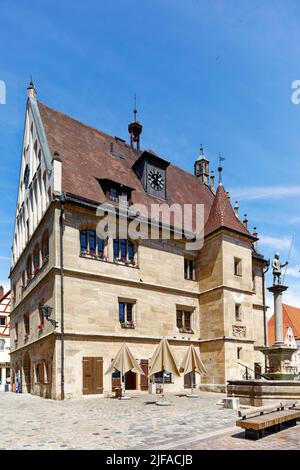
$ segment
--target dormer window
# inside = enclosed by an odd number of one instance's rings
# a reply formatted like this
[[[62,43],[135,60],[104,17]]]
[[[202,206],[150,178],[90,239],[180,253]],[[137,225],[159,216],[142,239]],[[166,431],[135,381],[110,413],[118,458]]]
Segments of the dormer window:
[[[98,180],[103,191],[108,199],[112,201],[117,203],[122,201],[127,201],[131,200],[131,197],[133,189],[122,184],[108,179],[100,179],[102,180]]]
[[[110,188],[109,195],[110,199],[115,202],[119,201],[118,200],[118,193],[116,188]]]

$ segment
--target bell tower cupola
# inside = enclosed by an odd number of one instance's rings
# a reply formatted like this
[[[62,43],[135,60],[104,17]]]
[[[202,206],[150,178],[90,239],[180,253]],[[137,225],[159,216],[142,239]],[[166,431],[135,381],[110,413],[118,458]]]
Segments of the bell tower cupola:
[[[130,144],[132,148],[136,148],[138,151],[140,148],[140,134],[141,136],[143,126],[142,125],[137,119],[137,117],[136,96],[135,98],[134,117],[133,121],[129,124],[128,129],[128,130],[130,134]]]
[[[207,185],[209,185],[209,179],[210,175],[209,170],[209,160],[205,157],[204,152],[202,144],[200,148],[200,153],[197,159],[194,164],[194,175],[203,183]]]

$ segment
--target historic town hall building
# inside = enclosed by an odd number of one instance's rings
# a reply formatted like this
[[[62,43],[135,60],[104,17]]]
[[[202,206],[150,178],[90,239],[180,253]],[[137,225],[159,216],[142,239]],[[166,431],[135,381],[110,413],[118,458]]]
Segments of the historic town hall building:
[[[135,120],[129,125],[130,143],[87,126],[37,101],[34,86],[30,83],[26,109],[24,138],[13,244],[13,263],[10,276],[13,299],[11,318],[11,349],[12,381],[20,380],[22,391],[56,399],[110,393],[118,381],[118,374],[104,374],[125,341],[145,372],[145,376],[128,373],[126,377],[126,389],[148,390],[147,373],[150,359],[161,338],[166,336],[179,366],[188,347],[192,342],[197,349],[208,373],[195,379],[202,389],[224,390],[228,379],[242,378],[244,371],[243,364],[257,370],[263,363],[263,357],[259,350],[265,343],[263,280],[264,260],[254,247],[258,238],[247,229],[247,221],[241,222],[222,184],[214,188],[214,180],[209,171],[209,163],[201,153],[195,163],[194,174],[183,171],[152,151],[140,149],[141,124]],[[119,200],[126,198],[128,207],[138,203],[146,209],[153,204],[202,204],[204,208],[204,245],[197,249],[187,249],[186,240],[179,237],[176,222],[171,218],[171,239],[123,238],[117,234],[106,241],[97,236],[97,206],[108,201],[112,207],[119,207]],[[166,391],[179,391],[189,384],[186,379],[165,374]],[[151,220],[161,234],[164,228],[159,219]]]

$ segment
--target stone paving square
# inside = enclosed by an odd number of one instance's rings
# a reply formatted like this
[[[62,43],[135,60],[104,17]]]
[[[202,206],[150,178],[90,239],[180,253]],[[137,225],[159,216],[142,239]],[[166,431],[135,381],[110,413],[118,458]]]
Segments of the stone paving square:
[[[227,449],[300,449],[300,426],[288,429],[255,442],[246,440],[240,429],[235,427],[237,412],[224,408],[216,403],[225,395],[212,393],[202,393],[198,399],[191,399],[184,396],[167,395],[172,406],[166,407],[157,407],[155,401],[160,398],[146,393],[133,396],[131,400],[121,400],[110,398],[89,397],[84,399],[60,401],[47,400],[33,395],[8,393],[1,392],[0,399],[2,413],[1,420],[1,449],[62,449],[140,450],[145,449],[158,450]]]

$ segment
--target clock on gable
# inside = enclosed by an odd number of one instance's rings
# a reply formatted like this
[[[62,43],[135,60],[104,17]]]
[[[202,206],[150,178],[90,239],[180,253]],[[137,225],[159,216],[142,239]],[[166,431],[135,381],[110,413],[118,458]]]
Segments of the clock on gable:
[[[157,170],[151,169],[148,174],[148,180],[152,188],[157,191],[161,191],[164,187],[164,176],[161,172]]]
[[[166,194],[167,186],[166,182],[167,178],[167,167],[169,166],[169,162],[168,162],[157,155],[152,151],[147,150],[143,152],[137,161],[133,164],[133,169],[143,185],[144,189],[148,194],[164,199],[166,199],[167,193]]]

